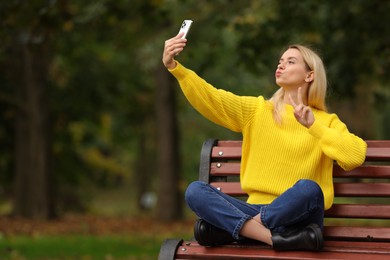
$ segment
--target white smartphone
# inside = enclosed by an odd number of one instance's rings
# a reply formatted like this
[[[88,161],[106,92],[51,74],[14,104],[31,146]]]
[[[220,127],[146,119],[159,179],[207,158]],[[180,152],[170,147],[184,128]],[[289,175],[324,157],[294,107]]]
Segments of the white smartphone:
[[[182,33],[183,32],[184,32],[184,36],[183,34],[182,39],[186,38],[187,35],[190,29],[193,22],[192,20],[184,20],[181,26],[178,34]]]

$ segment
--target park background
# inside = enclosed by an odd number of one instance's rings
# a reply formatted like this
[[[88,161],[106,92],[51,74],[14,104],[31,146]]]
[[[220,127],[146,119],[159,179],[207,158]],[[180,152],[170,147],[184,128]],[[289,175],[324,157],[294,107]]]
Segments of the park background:
[[[270,97],[275,90],[274,72],[283,49],[291,43],[302,43],[310,46],[319,52],[325,64],[329,81],[328,102],[329,110],[337,114],[348,126],[350,131],[366,139],[390,139],[390,0],[293,1],[271,0],[213,1],[181,0],[65,0],[31,1],[16,0],[0,2],[0,259],[156,259],[161,242],[168,237],[191,237],[193,217],[184,204],[183,193],[189,182],[197,179],[200,148],[206,138],[241,139],[239,134],[230,132],[207,121],[191,108],[181,93],[176,81],[164,68],[161,61],[164,41],[176,35],[183,20],[190,19],[194,21],[185,50],[177,59],[217,87],[239,94]]]

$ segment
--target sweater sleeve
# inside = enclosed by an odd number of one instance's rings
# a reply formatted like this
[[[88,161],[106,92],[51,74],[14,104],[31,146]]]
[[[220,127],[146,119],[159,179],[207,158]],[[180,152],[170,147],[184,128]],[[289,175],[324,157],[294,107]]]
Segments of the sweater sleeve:
[[[243,96],[239,96],[227,91],[221,89],[217,89],[200,77],[193,71],[185,68],[184,66],[177,62],[177,66],[173,69],[169,71],[176,77],[185,96],[193,107],[205,117],[215,123],[236,132],[241,132],[243,128],[253,114],[259,103],[259,98]]]
[[[350,170],[361,165],[365,159],[367,147],[367,143],[359,137],[349,132],[346,126],[335,114],[331,114],[329,125],[324,124],[319,120],[315,120],[314,124],[309,129],[309,133],[320,139],[321,148],[328,157],[334,160],[345,170]]]

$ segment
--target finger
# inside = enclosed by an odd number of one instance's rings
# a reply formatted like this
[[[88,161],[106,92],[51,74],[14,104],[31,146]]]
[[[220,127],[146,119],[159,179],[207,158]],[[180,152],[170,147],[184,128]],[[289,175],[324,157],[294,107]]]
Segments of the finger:
[[[297,105],[293,99],[290,94],[288,96],[291,104],[295,109],[297,106]]]
[[[301,91],[301,87],[298,88],[298,94],[297,92],[298,97],[296,98],[298,98],[298,102],[301,104],[303,104],[302,94]]]
[[[178,48],[174,48],[170,51],[170,55],[176,56],[177,55],[183,51],[185,49],[182,47],[176,47]]]
[[[166,39],[166,44],[170,44],[183,43],[187,42],[187,39],[183,38],[185,39],[180,38],[182,37],[184,33],[181,33],[177,35],[176,36],[171,38],[167,40]]]
[[[170,50],[177,48],[183,48],[186,44],[186,40],[178,39],[174,40],[176,39],[170,39],[165,42],[165,49]]]
[[[179,49],[174,49],[173,54],[175,56],[179,55],[183,50],[183,48],[177,48]]]
[[[295,108],[295,114],[301,118],[303,117],[304,113],[304,106],[302,104],[298,104]]]
[[[303,110],[303,117],[308,118],[309,118],[311,112],[311,108],[307,106],[305,106]]]
[[[311,110],[309,107],[304,107],[302,113],[301,122],[305,127],[309,127],[308,123],[309,121]]]
[[[180,33],[173,38],[180,39],[181,39],[184,34],[184,32],[182,32]]]
[[[167,55],[172,56],[176,55],[178,53],[182,52],[186,44],[185,43],[181,43],[171,44],[168,43],[165,48]]]
[[[306,115],[310,110],[311,109],[307,106],[304,106],[303,109],[303,114]]]

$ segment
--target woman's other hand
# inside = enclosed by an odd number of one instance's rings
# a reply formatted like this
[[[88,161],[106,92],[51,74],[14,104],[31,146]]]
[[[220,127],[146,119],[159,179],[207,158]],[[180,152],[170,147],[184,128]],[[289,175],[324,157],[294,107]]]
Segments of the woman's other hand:
[[[305,105],[303,101],[301,91],[301,87],[299,87],[297,93],[297,95],[298,103],[295,102],[291,96],[290,94],[289,97],[291,105],[294,107],[294,115],[297,121],[307,128],[311,127],[315,120],[313,113],[310,107]]]

